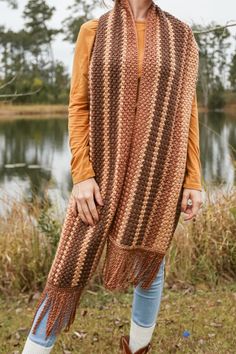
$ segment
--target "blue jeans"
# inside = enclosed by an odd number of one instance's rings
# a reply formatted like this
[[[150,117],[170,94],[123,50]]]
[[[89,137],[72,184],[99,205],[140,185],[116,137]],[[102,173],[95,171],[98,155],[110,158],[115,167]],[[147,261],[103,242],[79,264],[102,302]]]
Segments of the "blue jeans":
[[[151,287],[148,289],[142,289],[139,285],[134,288],[133,302],[132,307],[132,314],[131,314],[133,322],[140,326],[145,327],[151,327],[155,324],[159,311],[161,300],[162,293],[164,282],[165,257],[164,257],[156,277],[152,283]]]
[[[32,326],[29,334],[29,338],[34,342],[40,345],[45,347],[49,347],[53,345],[56,340],[56,335],[52,333],[51,335],[46,338],[46,325],[48,316],[48,312],[47,312],[40,322],[38,328],[37,326],[36,333],[34,334],[32,333],[33,327],[39,316],[44,304],[46,300],[46,297],[45,299],[40,306],[37,312]]]
[[[160,306],[161,299],[164,281],[164,275],[165,257],[164,257],[156,277],[153,282],[149,289],[142,289],[139,285],[134,288],[132,310],[131,316],[133,321],[138,325],[144,327],[149,327],[153,326],[156,321]],[[56,339],[56,335],[52,334],[46,339],[45,329],[48,316],[48,313],[46,313],[36,330],[35,334],[32,333],[32,328],[38,317],[46,298],[39,308],[37,313],[33,324],[29,334],[29,338],[36,343],[40,345],[45,347],[49,347],[53,345]]]

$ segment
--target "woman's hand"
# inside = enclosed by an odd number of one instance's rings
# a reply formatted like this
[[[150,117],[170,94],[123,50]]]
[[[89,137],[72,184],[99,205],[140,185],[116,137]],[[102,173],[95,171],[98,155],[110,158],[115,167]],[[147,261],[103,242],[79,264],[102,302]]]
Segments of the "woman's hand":
[[[183,194],[181,206],[181,211],[189,215],[183,220],[185,221],[190,220],[196,216],[203,204],[201,191],[192,189],[189,189],[185,188],[183,192]],[[190,198],[191,202],[192,205],[188,205],[188,201]]]
[[[96,199],[99,205],[104,206],[103,201],[101,196],[99,187],[97,183],[93,177],[92,177],[78,183],[74,185],[72,190],[73,204],[72,202],[73,213],[76,217],[78,212],[82,220],[85,224],[94,226],[99,220],[99,217],[95,202]],[[94,199],[95,196],[95,200]]]

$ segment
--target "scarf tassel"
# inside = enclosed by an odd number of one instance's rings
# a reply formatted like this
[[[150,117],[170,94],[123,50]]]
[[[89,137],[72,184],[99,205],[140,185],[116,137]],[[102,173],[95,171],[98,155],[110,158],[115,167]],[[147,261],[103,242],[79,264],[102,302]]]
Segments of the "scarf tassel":
[[[136,287],[139,283],[142,288],[146,289],[150,287],[155,278],[165,254],[139,248],[128,249],[119,245],[113,240],[109,239],[107,245],[107,257],[103,266],[103,277],[104,287],[109,290],[126,290],[132,284]],[[46,325],[46,338],[53,334],[58,335],[64,328],[64,332],[68,332],[75,319],[77,306],[84,287],[62,288],[57,287],[48,281],[37,303],[34,317],[32,321],[32,325],[40,307],[43,303],[43,307],[32,329],[34,335],[40,323],[48,311],[48,317]]]
[[[64,332],[68,332],[71,325],[74,321],[77,307],[83,289],[81,287],[67,288],[59,288],[51,284],[47,283],[37,303],[34,317],[32,321],[32,326],[39,308],[44,301],[46,300],[42,309],[33,327],[32,332],[34,335],[36,332],[36,330],[39,324],[47,312],[48,310],[48,317],[46,325],[46,338],[53,334],[57,335],[61,332],[64,327]]]
[[[136,287],[139,283],[143,289],[148,289],[154,280],[164,257],[164,254],[145,249],[137,246],[133,249],[122,247],[113,240],[108,240],[106,260],[103,267],[103,279],[105,288],[109,290],[124,290],[128,288],[131,283]]]

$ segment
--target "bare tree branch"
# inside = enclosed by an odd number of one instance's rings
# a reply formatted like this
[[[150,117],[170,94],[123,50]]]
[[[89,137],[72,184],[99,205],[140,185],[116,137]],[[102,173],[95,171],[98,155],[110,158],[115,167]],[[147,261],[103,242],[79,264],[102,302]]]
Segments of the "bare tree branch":
[[[217,26],[213,28],[207,30],[199,31],[193,30],[193,33],[196,34],[203,34],[208,33],[221,29],[226,29],[227,27],[231,27],[236,26],[236,21],[235,23],[229,24],[227,24],[223,26]]]
[[[12,94],[8,94],[0,95],[0,98],[6,98],[11,97],[16,98],[14,97],[24,96],[33,95],[37,93],[42,89],[40,88],[34,91],[25,93],[21,93],[17,94],[17,93]]]
[[[11,84],[16,78],[18,76],[13,77],[11,80],[10,80],[1,86],[0,85],[0,90]]]

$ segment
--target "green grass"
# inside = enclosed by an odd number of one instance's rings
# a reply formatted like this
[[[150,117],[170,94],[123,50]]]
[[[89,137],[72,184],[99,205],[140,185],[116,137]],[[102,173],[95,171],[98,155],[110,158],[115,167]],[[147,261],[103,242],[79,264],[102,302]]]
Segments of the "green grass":
[[[158,324],[155,330],[152,343],[151,354],[166,353],[186,353],[223,354],[236,352],[236,325],[235,321],[236,315],[236,286],[231,285],[210,290],[200,286],[196,288],[189,287],[184,290],[170,290],[165,286],[158,319]],[[71,353],[88,354],[119,353],[119,337],[123,334],[128,334],[132,297],[132,287],[127,293],[110,293],[101,288],[97,292],[85,291],[77,311],[76,319],[69,332],[61,334],[57,339],[53,354],[67,354]],[[34,311],[35,300],[29,295],[24,295],[0,301],[0,323],[1,327],[0,336],[0,354],[21,353],[31,322]],[[186,338],[182,337],[185,330],[190,331],[190,336]]]

